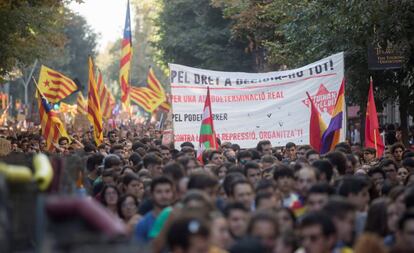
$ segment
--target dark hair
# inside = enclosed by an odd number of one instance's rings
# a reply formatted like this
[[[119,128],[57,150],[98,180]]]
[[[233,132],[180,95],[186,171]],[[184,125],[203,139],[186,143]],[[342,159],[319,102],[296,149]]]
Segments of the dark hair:
[[[410,221],[408,220],[413,220],[414,218],[414,212],[412,211],[406,211],[406,213],[405,211],[399,220],[398,223],[398,228],[400,231],[404,229],[406,222]]]
[[[238,179],[232,182],[231,186],[230,187],[230,196],[234,196],[234,190],[237,185],[241,184],[245,184],[249,185],[252,189],[254,192],[254,189],[250,182],[244,178],[242,179],[240,179],[242,178]]]
[[[292,220],[294,227],[297,223],[297,219],[294,212],[293,211],[293,210],[287,207],[281,207],[276,210],[276,213],[278,213],[282,211],[288,212],[286,213],[290,216],[288,217]]]
[[[333,174],[333,167],[331,163],[329,161],[325,160],[317,160],[312,163],[312,166],[316,168],[319,172],[318,174],[320,175],[325,173],[327,181],[330,182],[332,178]]]
[[[162,158],[155,154],[146,154],[143,158],[143,163],[145,168],[148,168],[148,166],[153,164],[160,165],[162,164]]]
[[[384,237],[388,235],[389,234],[387,222],[388,218],[387,217],[387,206],[390,200],[382,198],[378,198],[380,199],[375,199],[371,204],[368,210],[367,219],[365,225],[364,231],[376,234],[379,236]]]
[[[322,232],[324,236],[329,236],[334,235],[336,234],[336,230],[335,226],[333,222],[325,213],[321,211],[316,211],[318,212],[311,212],[304,215],[299,225],[301,229],[308,227],[317,225],[321,227]]]
[[[271,187],[273,189],[275,189],[275,184],[273,180],[267,179],[262,179],[258,181],[256,187],[255,192],[259,194],[261,191]]]
[[[255,213],[254,213],[249,222],[247,229],[247,232],[250,236],[253,231],[254,226],[257,222],[264,221],[267,223],[271,223],[273,226],[274,232],[276,237],[278,236],[279,232],[277,219],[274,214],[268,211],[259,211]]]
[[[396,163],[393,160],[389,159],[383,159],[378,166],[382,169],[384,169],[384,167],[386,167],[390,165],[393,165],[396,171],[397,171],[398,167]]]
[[[136,175],[135,174],[127,173],[123,176],[122,181],[122,182],[124,186],[128,186],[132,181],[138,181],[142,183],[141,179]]]
[[[110,153],[112,154],[117,150],[121,150],[121,149],[123,150],[124,148],[122,144],[114,144],[110,149]]]
[[[111,188],[115,190],[118,196],[119,197],[120,197],[120,193],[116,186],[114,185],[106,185],[102,188],[101,195],[101,203],[105,206],[107,206],[107,203],[105,199],[105,194],[107,190]]]
[[[95,167],[101,165],[104,158],[105,157],[101,154],[93,154],[87,158],[86,165],[87,171],[91,172],[91,171],[95,170]]]
[[[240,150],[240,146],[237,144],[232,144],[231,146],[231,150],[232,149],[236,152]]]
[[[164,145],[160,145],[159,149],[162,150],[166,150],[170,151],[170,148],[168,146]]]
[[[404,200],[406,207],[407,210],[413,207],[414,207],[414,187],[412,186],[405,190],[405,196]]]
[[[217,154],[221,155],[221,152],[216,150],[211,150],[208,157],[208,161],[211,161],[214,155]]]
[[[203,237],[207,240],[210,234],[208,226],[204,220],[193,215],[184,215],[173,220],[171,224],[168,228],[166,234],[167,244],[170,250],[172,251],[177,248],[182,248],[185,252],[190,246],[192,236],[199,236]]]
[[[173,189],[174,185],[173,181],[169,178],[165,176],[159,176],[161,177],[157,177],[152,180],[150,186],[150,192],[153,193],[157,185],[164,184],[170,184]]]
[[[240,162],[243,158],[248,158],[246,157],[253,158],[253,156],[251,152],[247,150],[242,150],[238,152],[237,156],[237,160]]]
[[[63,136],[59,138],[58,141],[59,146],[61,142],[65,140],[68,142],[68,145],[70,141],[68,140],[70,139],[64,136]]]
[[[218,181],[215,177],[208,175],[210,174],[202,173],[195,173],[197,174],[192,174],[189,179],[187,187],[189,189],[195,189],[204,190],[208,188],[217,186],[219,182]]]
[[[295,147],[296,149],[296,144],[292,142],[288,142],[287,144],[286,142],[285,148],[287,149],[291,149],[289,148]]]
[[[130,161],[131,161],[134,167],[135,166],[136,166],[140,164],[142,160],[141,156],[138,153],[134,152],[130,155],[129,160]]]
[[[334,149],[337,150],[335,149],[339,149],[339,148],[344,150],[346,154],[352,154],[351,146],[347,143],[345,142],[341,142],[337,144],[336,144]]]
[[[261,156],[261,154],[255,149],[250,149],[248,150],[252,155],[252,160],[260,160]]]
[[[378,173],[381,174],[384,179],[386,178],[386,175],[382,168],[378,167],[374,167],[374,168],[369,170],[368,174],[371,178],[374,174]]]
[[[238,202],[233,202],[235,203],[229,203],[229,204],[225,206],[223,213],[226,218],[229,218],[230,215],[233,210],[239,210],[248,213],[249,211],[243,204]]]
[[[245,179],[245,177],[242,173],[236,172],[228,172],[225,177],[222,184],[223,186],[223,188],[227,196],[230,196],[231,194],[231,187],[234,181],[238,180],[239,179]]]
[[[131,194],[126,194],[122,196],[121,196],[118,201],[117,206],[118,214],[120,218],[125,219],[125,218],[122,212],[122,205],[127,199],[129,197],[133,198],[134,201],[138,212],[138,207],[139,203],[136,197]]]
[[[163,171],[165,176],[167,176],[171,177],[174,181],[178,182],[179,180],[185,176],[185,172],[184,168],[181,164],[177,162],[171,161],[172,162],[168,162],[164,167]]]
[[[336,167],[339,174],[340,175],[345,175],[345,174],[347,167],[346,163],[347,161],[346,157],[342,152],[334,151],[335,152],[330,152],[325,155],[326,159],[335,167]]]
[[[259,164],[253,161],[250,161],[246,163],[244,167],[244,175],[247,176],[247,173],[249,169],[250,169],[260,170],[260,168]]]
[[[105,169],[110,168],[115,165],[121,165],[121,158],[120,160],[119,156],[112,154],[108,155],[103,159],[104,170]]]
[[[260,241],[259,239],[251,237],[245,237],[241,240],[237,240],[231,247],[230,246],[229,253],[248,253],[265,252],[268,250],[264,246]]]
[[[406,150],[403,155],[403,158],[404,160],[409,158],[413,158],[414,156],[414,152],[412,152],[408,150]]]
[[[260,192],[262,193],[257,193],[255,199],[255,205],[257,209],[258,205],[259,207],[260,201],[272,198],[273,196],[273,194],[269,192]]]
[[[274,179],[276,180],[282,177],[288,177],[294,179],[294,171],[286,165],[282,164],[276,164],[278,165],[274,165]]]
[[[338,194],[342,196],[347,197],[351,194],[357,194],[363,190],[365,188],[370,186],[368,181],[366,177],[362,176],[344,176],[340,183],[339,184],[338,190]]]
[[[96,146],[90,143],[86,143],[84,146],[84,150],[86,153],[95,152],[96,150]]]
[[[329,200],[323,208],[323,210],[330,218],[336,217],[340,219],[344,219],[347,214],[355,212],[356,208],[354,205],[349,202],[344,198],[342,197],[336,196],[329,199]]]
[[[321,183],[317,183],[311,186],[308,193],[308,196],[313,193],[325,194],[329,195],[333,195],[335,191],[335,190],[332,186],[327,183],[323,182],[319,182]]]
[[[309,156],[312,155],[316,154],[319,155],[319,151],[318,153],[317,151],[313,149],[310,149],[306,151],[305,156],[306,159],[309,159]]]
[[[409,157],[405,158],[404,158],[402,162],[402,165],[403,167],[407,167],[414,168],[414,159]]]
[[[190,147],[194,149],[194,145],[190,142],[183,142],[180,146],[181,148],[186,147]]]
[[[402,143],[396,142],[398,143],[394,143],[390,148],[391,153],[395,153],[394,152],[397,148],[401,148],[404,152],[405,148],[405,147]]]
[[[263,151],[262,148],[263,145],[271,145],[271,142],[268,140],[261,140],[263,141],[259,141],[256,148],[257,150],[257,151],[261,152]]]
[[[141,142],[139,141],[135,141],[137,142],[134,142],[132,146],[132,150],[135,152],[138,148],[143,148],[145,151],[147,148],[147,146]]]

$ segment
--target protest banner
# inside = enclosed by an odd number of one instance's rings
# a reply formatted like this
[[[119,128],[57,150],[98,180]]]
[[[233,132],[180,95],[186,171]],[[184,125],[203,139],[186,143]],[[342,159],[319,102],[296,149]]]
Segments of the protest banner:
[[[0,156],[4,156],[9,154],[11,151],[11,143],[10,141],[3,138],[0,138]]]
[[[282,146],[289,142],[293,142],[299,145],[309,144],[309,132],[310,104],[305,92],[310,93],[324,120],[328,125],[334,108],[339,88],[344,77],[344,66],[343,53],[338,53],[298,69],[264,73],[221,72],[194,68],[176,64],[169,64],[170,70],[171,97],[173,112],[174,141],[177,149],[182,142],[190,141],[197,147],[203,108],[207,86],[210,86],[213,117],[217,137],[223,142],[233,142],[238,144],[243,148],[252,148],[261,140],[270,140],[274,146]],[[344,121],[340,140],[345,140],[345,119]]]

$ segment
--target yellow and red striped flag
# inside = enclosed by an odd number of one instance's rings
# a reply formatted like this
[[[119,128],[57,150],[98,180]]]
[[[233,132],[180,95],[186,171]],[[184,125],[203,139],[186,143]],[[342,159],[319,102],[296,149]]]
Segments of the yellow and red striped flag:
[[[60,136],[69,137],[65,129],[63,124],[59,118],[56,112],[54,111],[49,103],[44,96],[43,96],[37,91],[38,102],[39,112],[41,124],[41,129],[42,135],[46,141],[47,150],[52,151],[54,147],[53,143],[57,143]]]
[[[78,88],[74,81],[60,73],[47,67],[43,65],[41,67],[38,83],[39,89],[40,91],[48,101],[52,103],[56,103],[60,101],[68,96],[78,89]]]
[[[147,79],[147,87],[159,94],[161,96],[165,98],[163,103],[160,104],[159,107],[160,108],[168,112],[171,108],[171,106],[166,96],[165,91],[163,87],[153,71],[152,67],[150,67],[148,72]]]
[[[87,115],[87,102],[82,93],[80,92],[79,91],[77,98],[77,113],[81,115]]]
[[[115,99],[106,86],[103,82],[102,74],[100,70],[98,70],[98,77],[97,84],[98,92],[98,96],[100,100],[100,104],[103,118],[107,119],[111,118],[112,114],[112,111],[116,103],[115,104]]]
[[[156,92],[147,87],[131,87],[130,92],[131,100],[148,112],[152,113],[155,110],[165,101],[165,98],[161,96]]]
[[[130,93],[129,76],[132,54],[132,39],[131,30],[130,15],[129,0],[128,0],[127,7],[125,25],[124,29],[124,33],[122,43],[121,55],[120,70],[120,75],[121,97],[121,101],[125,110],[129,111],[130,103]]]
[[[88,114],[88,118],[93,126],[94,130],[94,139],[97,145],[101,144],[103,141],[103,125],[99,99],[97,89],[96,81],[94,73],[94,66],[91,57],[89,57],[89,70],[88,93],[88,108],[87,106]]]

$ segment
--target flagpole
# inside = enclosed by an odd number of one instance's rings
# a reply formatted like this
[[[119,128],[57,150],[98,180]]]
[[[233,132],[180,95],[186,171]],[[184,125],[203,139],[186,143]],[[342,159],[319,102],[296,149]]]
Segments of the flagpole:
[[[374,143],[376,152],[376,156],[378,159],[378,151],[377,142],[376,133],[376,129],[374,129]]]

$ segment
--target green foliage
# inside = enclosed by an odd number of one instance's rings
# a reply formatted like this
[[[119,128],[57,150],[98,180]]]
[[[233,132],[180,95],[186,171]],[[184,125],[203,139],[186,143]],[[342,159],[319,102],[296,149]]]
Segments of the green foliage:
[[[180,0],[174,1],[162,0],[163,8],[157,20],[158,32],[159,39],[156,43],[157,48],[161,51],[161,55],[164,62],[168,62],[203,68],[230,71],[252,71],[254,66],[252,56],[245,51],[248,45],[246,40],[244,43],[237,39],[232,39],[230,29],[232,22],[223,18],[223,13],[219,8],[211,6],[208,0],[190,1],[192,0]]]

